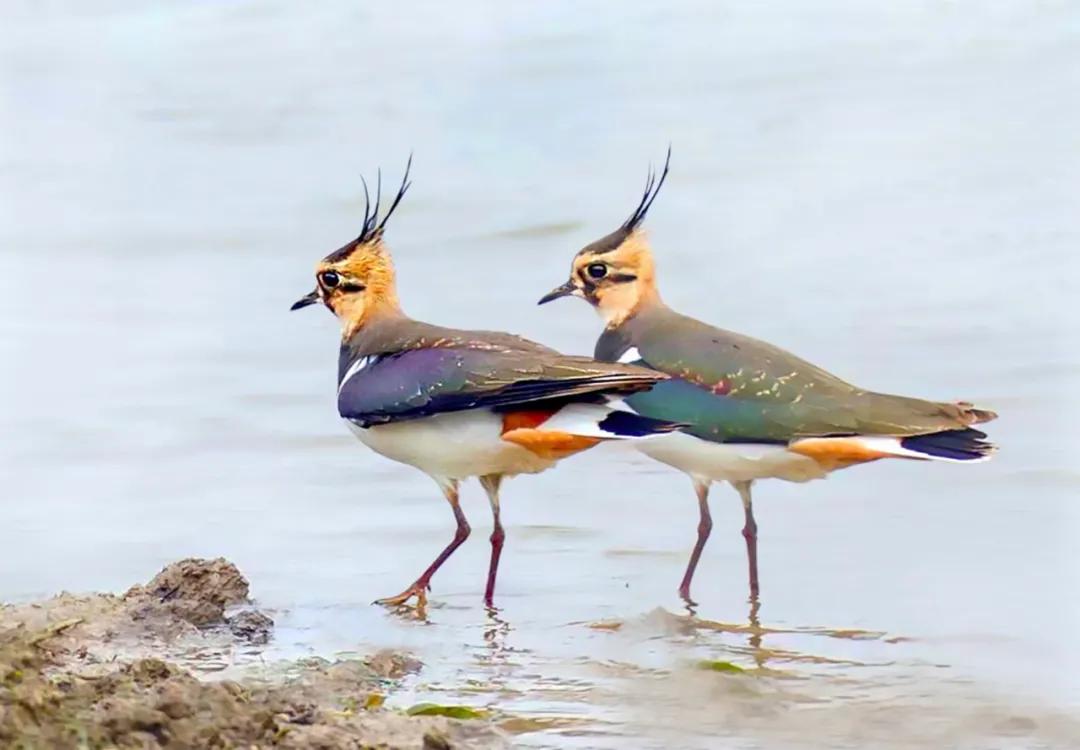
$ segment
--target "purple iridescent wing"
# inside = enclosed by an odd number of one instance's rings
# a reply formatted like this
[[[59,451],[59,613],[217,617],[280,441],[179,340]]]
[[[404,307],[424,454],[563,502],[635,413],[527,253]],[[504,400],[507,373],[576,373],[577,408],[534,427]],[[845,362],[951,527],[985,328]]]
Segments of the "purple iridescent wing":
[[[476,408],[502,409],[542,402],[596,399],[604,394],[628,394],[647,389],[667,376],[640,368],[597,362],[588,358],[530,352],[449,347],[415,349],[387,355],[357,358],[346,370],[339,388],[338,405],[340,415],[363,427]]]

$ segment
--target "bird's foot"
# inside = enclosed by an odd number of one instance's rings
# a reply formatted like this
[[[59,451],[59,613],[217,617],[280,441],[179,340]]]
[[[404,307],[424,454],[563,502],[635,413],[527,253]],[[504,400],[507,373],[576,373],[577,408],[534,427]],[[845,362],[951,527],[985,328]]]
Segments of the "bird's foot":
[[[399,594],[394,596],[378,599],[373,603],[387,607],[399,607],[405,605],[409,600],[415,596],[417,609],[423,609],[427,603],[427,597],[426,593],[430,586],[425,582],[417,581]]]

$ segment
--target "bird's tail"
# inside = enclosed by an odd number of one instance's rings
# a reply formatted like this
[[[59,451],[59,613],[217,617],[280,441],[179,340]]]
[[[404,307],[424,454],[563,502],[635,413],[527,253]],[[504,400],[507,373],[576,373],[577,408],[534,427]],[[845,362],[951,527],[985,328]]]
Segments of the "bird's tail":
[[[986,440],[986,433],[970,428],[938,432],[901,438],[900,445],[903,449],[918,455],[912,457],[961,462],[985,460],[996,450],[996,446]]]
[[[503,413],[502,439],[517,444],[546,459],[558,460],[611,440],[628,440],[647,439],[677,430],[681,424],[646,417],[617,408],[618,403],[577,402],[557,405],[552,408],[537,408]]]
[[[679,423],[642,416],[634,412],[620,408],[621,402],[616,401],[609,403],[572,403],[566,405],[536,427],[541,430],[562,432],[583,437],[591,437],[603,439],[638,439],[672,432],[683,426]]]
[[[677,430],[684,425],[674,422],[642,416],[633,412],[614,409],[597,424],[599,428],[617,438],[640,438],[670,433]]]
[[[886,458],[897,458],[959,462],[986,461],[997,448],[985,440],[987,434],[971,428],[961,428],[911,436],[899,436],[872,435],[807,438],[795,441],[789,445],[789,450],[837,466],[845,466]]]
[[[647,438],[675,430],[684,425],[663,419],[654,419],[620,408],[623,402],[617,401],[602,404],[596,403],[572,403],[564,406],[542,424],[539,429],[565,432],[586,438],[598,438],[608,440],[631,440],[641,438]]]

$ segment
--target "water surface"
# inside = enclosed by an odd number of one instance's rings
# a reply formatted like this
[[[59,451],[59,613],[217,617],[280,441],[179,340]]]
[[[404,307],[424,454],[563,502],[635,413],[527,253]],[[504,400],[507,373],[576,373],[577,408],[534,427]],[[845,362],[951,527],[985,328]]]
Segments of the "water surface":
[[[0,258],[1,599],[22,600],[66,590],[119,590],[183,555],[226,556],[241,566],[280,627],[267,659],[404,646],[428,665],[397,700],[463,702],[499,710],[526,745],[549,746],[749,747],[848,743],[852,746],[1068,747],[1077,741],[1080,688],[1077,466],[1075,313],[1080,163],[1080,14],[1067,3],[818,4],[812,13],[802,3],[504,7],[487,3],[294,6],[282,3],[8,3],[3,6]],[[982,466],[879,463],[804,486],[762,482],[757,491],[763,601],[755,614],[746,602],[740,506],[730,488],[714,490],[715,531],[697,575],[698,618],[690,622],[674,594],[697,523],[687,479],[632,453],[594,450],[545,475],[515,479],[503,491],[507,533],[497,614],[481,608],[489,515],[479,486],[465,488],[474,536],[436,577],[428,623],[392,616],[368,603],[407,584],[451,536],[452,520],[434,485],[417,471],[385,461],[356,444],[334,414],[336,324],[323,310],[289,314],[287,305],[310,288],[312,263],[360,230],[362,173],[395,179],[412,149],[416,184],[388,230],[407,311],[447,325],[508,328],[571,352],[590,352],[600,324],[580,301],[535,308],[534,300],[565,277],[573,251],[620,223],[670,141],[674,170],[648,221],[665,299],[684,312],[778,343],[866,387],[942,399],[967,398],[1001,412],[991,432],[1003,451]],[[751,677],[696,670],[707,657],[759,670]]]

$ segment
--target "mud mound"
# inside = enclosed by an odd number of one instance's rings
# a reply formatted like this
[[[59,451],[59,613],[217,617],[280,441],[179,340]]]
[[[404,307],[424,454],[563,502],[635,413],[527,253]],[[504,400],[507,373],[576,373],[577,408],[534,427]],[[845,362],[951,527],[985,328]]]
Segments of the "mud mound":
[[[165,567],[150,582],[132,587],[122,597],[109,594],[73,595],[65,592],[49,600],[21,606],[0,608],[0,628],[21,627],[38,633],[55,630],[49,641],[49,651],[62,658],[67,669],[78,669],[87,675],[100,665],[107,671],[115,660],[129,661],[139,658],[159,658],[193,665],[213,655],[220,669],[232,663],[240,650],[270,640],[274,621],[265,613],[242,606],[248,604],[249,583],[233,564],[225,560],[185,559]]]
[[[256,679],[203,681],[184,668],[182,656],[201,646],[221,652],[269,640],[273,625],[269,616],[252,608],[230,615],[230,608],[247,603],[248,584],[237,568],[225,560],[191,560],[171,564],[147,584],[134,587],[122,596],[65,594],[36,604],[0,608],[0,748],[72,748],[286,748],[486,748],[507,746],[502,736],[485,721],[457,721],[443,717],[412,717],[379,707],[397,679],[422,668],[414,659],[392,652],[378,652],[367,660],[327,661],[313,658],[268,670]]]

